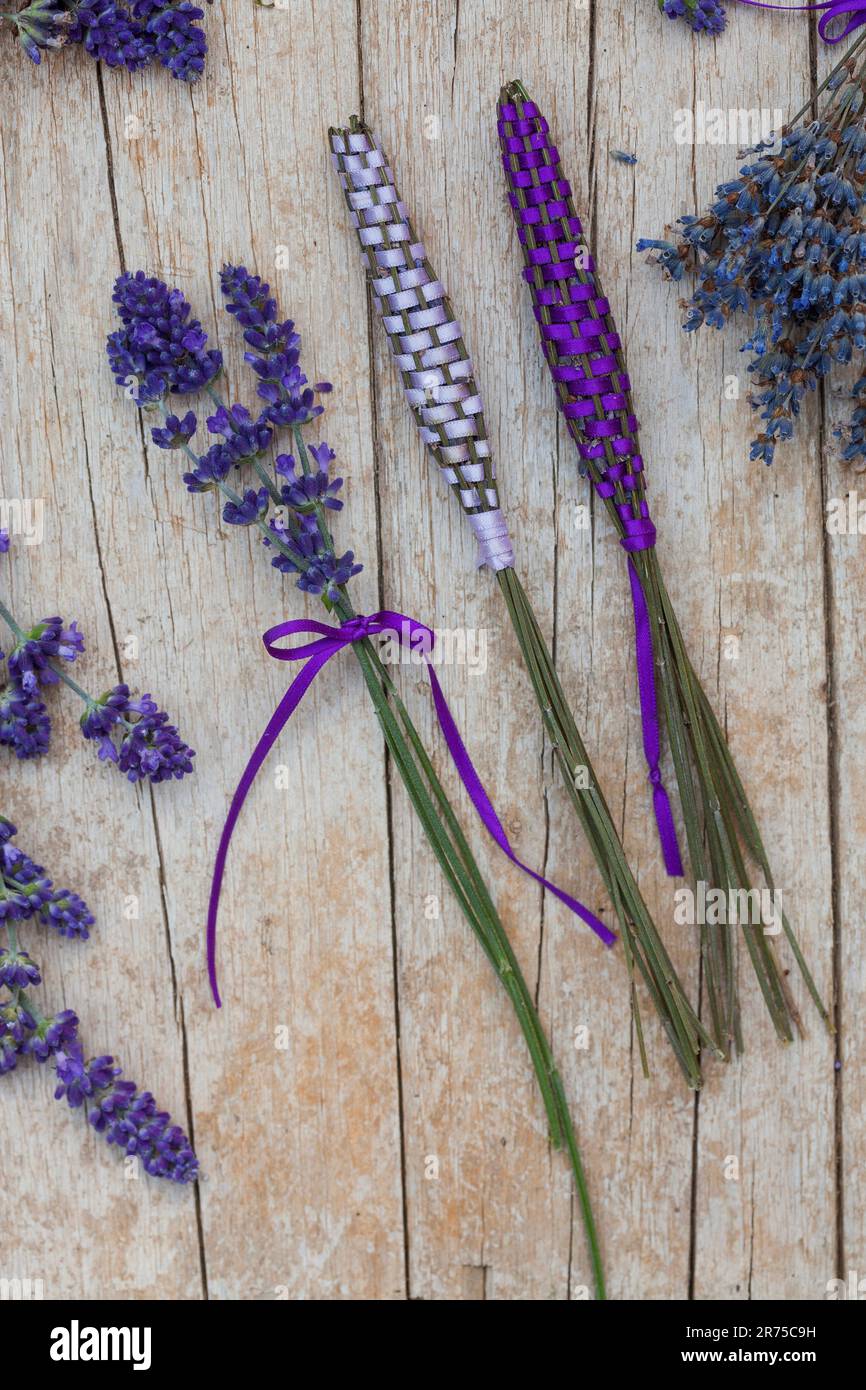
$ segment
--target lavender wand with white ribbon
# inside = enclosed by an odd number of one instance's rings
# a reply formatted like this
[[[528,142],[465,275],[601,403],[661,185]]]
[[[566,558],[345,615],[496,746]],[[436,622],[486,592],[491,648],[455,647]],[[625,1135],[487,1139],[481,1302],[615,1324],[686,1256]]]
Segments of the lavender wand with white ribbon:
[[[623,848],[527,596],[514,568],[514,553],[500,504],[480,391],[460,327],[443,286],[435,274],[399,194],[384,152],[366,125],[353,116],[349,128],[329,131],[333,161],[360,244],[374,303],[385,327],[407,398],[423,438],[450,487],[457,493],[479,544],[479,562],[495,572],[529,672],[541,713],[569,794],[591,846],[620,923],[632,985],[632,1004],[644,1071],[648,1071],[634,979],[635,966],[643,978],[690,1086],[700,1087],[700,1042],[714,1046],[689,1002],[625,858]]]
[[[627,553],[635,615],[637,660],[645,734],[649,704],[655,714],[654,664],[660,678],[661,701],[683,809],[694,879],[751,903],[752,892],[743,849],[754,859],[772,893],[775,886],[764,846],[723,732],[688,657],[658,561],[628,376],[614,320],[583,238],[582,229],[547,122],[520,82],[511,82],[499,95],[498,126],[504,167],[543,350],[557,391],[558,403],[596,493],[603,500]],[[727,1053],[734,1039],[742,1050],[732,923],[720,927],[702,926],[702,950],[715,1042]],[[794,1002],[764,926],[742,923],[744,936],[761,991],[780,1039],[791,1042],[800,1022]],[[831,1024],[785,913],[781,924],[809,991],[825,1023]]]

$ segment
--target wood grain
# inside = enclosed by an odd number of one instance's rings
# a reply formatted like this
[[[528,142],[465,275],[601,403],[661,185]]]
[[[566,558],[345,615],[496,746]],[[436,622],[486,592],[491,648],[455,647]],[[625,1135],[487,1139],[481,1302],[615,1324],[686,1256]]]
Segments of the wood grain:
[[[520,75],[548,115],[627,347],[665,573],[694,662],[723,721],[759,817],[787,906],[826,996],[836,991],[842,1070],[803,1001],[810,1036],[783,1052],[741,961],[748,1055],[689,1096],[651,1025],[652,1081],[644,1082],[629,1024],[624,966],[502,859],[473,818],[436,736],[428,685],[417,665],[402,666],[398,680],[491,883],[559,1059],[585,1157],[613,1298],[822,1298],[836,1273],[865,1269],[861,1012],[866,985],[856,931],[863,886],[863,538],[826,536],[823,506],[852,485],[829,436],[836,406],[816,401],[772,471],[748,462],[747,378],[733,338],[681,335],[676,292],[634,252],[634,240],[701,206],[736,165],[736,144],[679,143],[674,132],[681,108],[792,109],[815,83],[808,23],[738,9],[718,43],[661,21],[649,0],[516,6],[508,0],[309,0],[290,9],[228,4],[208,11],[208,73],[193,92],[160,73],[103,72],[79,50],[52,54],[37,71],[3,42],[0,213],[0,497],[45,499],[45,541],[2,560],[17,612],[77,616],[89,640],[80,676],[96,690],[121,679],[155,693],[198,751],[196,777],[143,794],[97,763],[76,732],[72,701],[57,695],[54,756],[30,765],[2,759],[2,812],[20,824],[22,845],[91,900],[99,922],[90,944],[38,942],[47,997],[80,1013],[89,1048],[114,1053],[193,1132],[206,1177],[197,1194],[128,1179],[119,1160],[51,1099],[48,1073],[24,1066],[2,1079],[2,1204],[28,1217],[7,1222],[0,1277],[43,1278],[46,1298],[558,1300],[583,1297],[590,1275],[566,1164],[550,1150],[532,1072],[508,1005],[444,884],[384,748],[355,663],[338,659],[307,698],[252,794],[232,850],[219,941],[224,1010],[212,1009],[204,970],[203,927],[213,849],[232,789],[285,684],[258,641],[269,623],[317,609],[271,570],[259,546],[220,523],[212,498],[187,495],[177,458],[151,447],[103,363],[112,281],[121,268],[144,269],[180,286],[226,357],[233,400],[253,398],[237,337],[219,304],[220,263],[242,261],[268,278],[303,336],[307,374],[334,382],[324,429],[347,480],[338,538],[364,561],[356,602],[369,611],[382,603],[484,642],[485,668],[442,667],[444,689],[511,839],[523,857],[605,912],[596,868],[561,790],[499,593],[419,442],[365,294],[356,249],[327,157],[326,128],[359,110],[381,137],[431,260],[453,297],[475,360],[521,571],[645,894],[690,989],[700,990],[696,939],[676,925],[648,814],[624,569],[605,517],[592,511],[544,375],[498,163],[494,109],[501,81]],[[634,167],[612,160],[612,147],[636,153]]]

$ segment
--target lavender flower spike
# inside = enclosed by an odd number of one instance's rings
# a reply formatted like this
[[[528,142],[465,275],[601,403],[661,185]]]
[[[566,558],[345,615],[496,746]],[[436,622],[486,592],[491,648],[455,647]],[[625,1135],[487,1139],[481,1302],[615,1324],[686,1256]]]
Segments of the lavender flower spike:
[[[21,1058],[31,1056],[40,1064],[51,1061],[57,1076],[55,1099],[64,1099],[75,1110],[87,1104],[90,1126],[128,1155],[138,1155],[147,1174],[180,1183],[194,1182],[198,1175],[198,1163],[187,1136],[172,1123],[168,1114],[158,1111],[153,1096],[121,1078],[121,1068],[107,1055],[86,1062],[78,1037],[79,1018],[68,1008],[46,1016],[30,991],[41,983],[40,970],[27,951],[18,944],[18,931],[41,923],[54,928],[63,936],[85,940],[93,920],[84,902],[76,894],[54,888],[42,869],[12,843],[17,833],[14,825],[0,814],[0,928],[7,941],[0,940],[0,1075],[14,1070]]]
[[[384,153],[367,126],[353,117],[350,129],[329,131],[333,161],[359,241],[376,309],[381,316],[412,412],[420,431],[449,485],[457,492],[479,544],[479,564],[498,570],[513,567],[514,556],[506,522],[501,510],[480,392],[462,331],[443,286],[435,276],[398,191]]]
[[[658,0],[658,8],[669,19],[682,18],[694,32],[715,35],[723,31],[726,24],[726,14],[723,5],[717,0]]]

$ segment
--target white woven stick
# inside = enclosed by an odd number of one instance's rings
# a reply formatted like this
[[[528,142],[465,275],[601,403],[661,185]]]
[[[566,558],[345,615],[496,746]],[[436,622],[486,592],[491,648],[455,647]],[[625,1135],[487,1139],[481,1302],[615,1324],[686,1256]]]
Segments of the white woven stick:
[[[443,286],[434,273],[397,190],[386,157],[370,131],[360,122],[351,129],[330,131],[333,160],[360,245],[369,284],[403,380],[404,390],[424,441],[433,454],[448,484],[458,492],[479,545],[479,564],[499,570],[513,566],[514,556],[505,519],[501,510],[483,412],[483,404],[459,324]]]

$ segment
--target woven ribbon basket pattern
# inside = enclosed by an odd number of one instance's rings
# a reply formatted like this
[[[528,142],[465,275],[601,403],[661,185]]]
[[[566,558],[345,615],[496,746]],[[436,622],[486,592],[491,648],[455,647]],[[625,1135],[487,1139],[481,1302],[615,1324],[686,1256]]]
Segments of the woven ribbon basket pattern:
[[[376,310],[381,316],[413,415],[448,484],[458,493],[480,545],[479,562],[497,570],[512,567],[515,558],[500,504],[481,398],[459,324],[444,289],[429,262],[396,187],[386,156],[368,128],[356,119],[350,128],[329,132],[333,159],[359,243]]]
[[[595,265],[582,240],[582,225],[574,207],[570,185],[562,171],[557,147],[550,142],[548,124],[534,103],[526,98],[515,83],[500,96],[498,126],[504,167],[525,261],[524,276],[531,288],[535,316],[563,415],[579,450],[584,473],[588,471],[600,497],[614,500],[625,538],[645,545],[656,537],[646,498],[630,385],[608,300],[601,295],[594,275]]]

